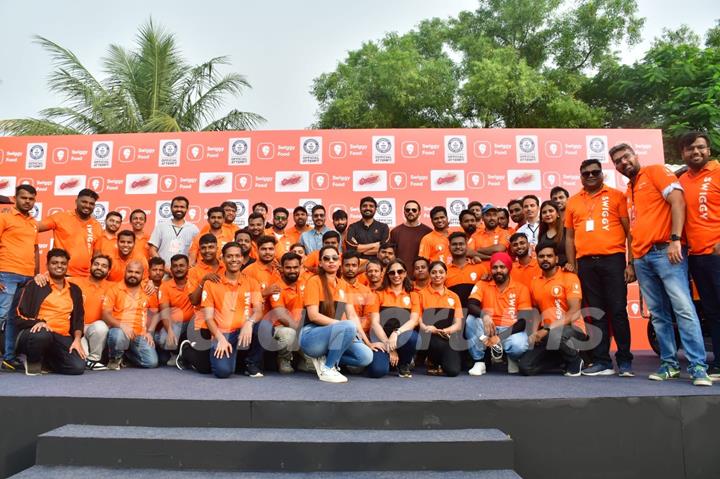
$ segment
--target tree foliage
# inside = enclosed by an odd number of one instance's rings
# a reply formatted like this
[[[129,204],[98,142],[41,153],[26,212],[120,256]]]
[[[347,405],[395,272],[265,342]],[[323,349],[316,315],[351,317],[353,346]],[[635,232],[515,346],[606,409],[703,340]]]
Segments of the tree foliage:
[[[235,73],[223,74],[219,69],[229,64],[228,57],[217,57],[195,66],[187,64],[177,46],[175,37],[150,20],[139,28],[134,50],[111,44],[103,61],[104,79],[96,79],[73,52],[46,38],[39,36],[35,37],[37,43],[50,53],[55,68],[49,78],[50,89],[64,98],[64,106],[41,110],[39,118],[0,120],[0,131],[15,135],[93,134],[110,133],[250,129],[264,120],[260,115],[233,109],[219,118],[215,113],[226,104],[227,98],[239,96],[250,85],[243,75]]]

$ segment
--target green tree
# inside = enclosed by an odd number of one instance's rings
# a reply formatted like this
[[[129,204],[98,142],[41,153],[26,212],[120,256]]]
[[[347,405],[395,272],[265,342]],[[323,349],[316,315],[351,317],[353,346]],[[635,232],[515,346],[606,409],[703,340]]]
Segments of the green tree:
[[[657,39],[642,59],[632,65],[607,64],[584,89],[583,95],[588,103],[604,109],[607,113],[604,126],[634,128],[661,128],[664,134],[666,161],[679,162],[680,158],[675,148],[674,139],[688,130],[704,130],[708,132],[714,145],[720,144],[720,24],[707,32],[705,46],[701,44],[700,37],[685,26],[675,31],[666,31],[661,38]]]
[[[215,115],[230,96],[237,96],[250,86],[244,76],[236,73],[223,74],[218,70],[229,62],[227,57],[215,57],[195,67],[186,63],[177,46],[174,36],[155,24],[151,19],[139,29],[134,49],[129,50],[117,45],[111,45],[103,62],[104,79],[96,79],[74,53],[39,35],[34,39],[51,54],[54,70],[49,79],[50,89],[64,98],[65,106],[43,109],[38,118],[0,120],[0,131],[13,135],[95,134],[110,133],[250,129],[265,120],[257,114],[233,109],[221,116]]]

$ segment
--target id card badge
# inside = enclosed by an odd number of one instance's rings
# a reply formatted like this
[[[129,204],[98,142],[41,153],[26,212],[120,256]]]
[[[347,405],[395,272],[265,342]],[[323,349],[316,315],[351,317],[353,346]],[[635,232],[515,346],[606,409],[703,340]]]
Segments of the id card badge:
[[[590,219],[585,221],[585,228],[586,232],[590,232],[594,231],[594,220]]]
[[[181,243],[177,238],[172,240],[171,240],[169,249],[171,254],[176,254],[180,253],[181,249]]]

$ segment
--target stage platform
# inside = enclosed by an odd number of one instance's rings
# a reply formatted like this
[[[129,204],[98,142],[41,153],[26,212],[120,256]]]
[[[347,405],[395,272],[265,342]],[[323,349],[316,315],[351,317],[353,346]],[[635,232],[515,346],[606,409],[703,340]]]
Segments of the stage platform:
[[[334,385],[319,382],[314,374],[298,373],[288,378],[271,372],[260,380],[237,376],[224,380],[167,367],[154,370],[125,369],[121,371],[90,372],[77,377],[0,374],[0,476],[5,477],[39,464],[18,477],[111,477],[113,466],[133,467],[133,477],[162,477],[150,459],[133,463],[89,464],[71,456],[66,464],[58,462],[63,443],[76,452],[77,433],[69,439],[56,429],[70,424],[121,427],[126,429],[93,429],[82,440],[89,444],[123,436],[127,441],[157,439],[157,435],[196,437],[208,428],[224,428],[216,432],[239,439],[242,434],[258,435],[258,429],[270,431],[263,440],[267,446],[288,436],[306,437],[309,429],[325,429],[338,436],[325,437],[325,444],[350,443],[347,431],[358,431],[353,440],[369,444],[378,439],[372,434],[399,430],[428,438],[412,442],[406,447],[441,451],[447,441],[463,444],[468,455],[482,456],[480,449],[499,447],[489,458],[505,458],[485,465],[489,470],[471,477],[575,478],[642,477],[665,478],[720,478],[720,457],[711,446],[720,428],[720,383],[708,388],[693,387],[686,373],[682,379],[657,384],[646,377],[659,363],[652,352],[640,352],[634,363],[636,378],[602,377],[566,378],[558,374],[527,378],[492,371],[483,377],[431,378],[418,368],[411,380],[391,376],[377,380],[352,375],[348,384]],[[323,463],[323,473],[312,474],[312,464],[298,463],[297,470],[281,477],[333,477],[340,466]],[[454,437],[467,429],[478,445],[497,431],[509,439],[475,448],[466,436]],[[390,477],[362,471],[361,464],[355,464],[345,477]],[[467,464],[447,476],[462,477],[478,465]],[[272,471],[269,462],[259,461],[252,470]],[[439,462],[419,469],[454,470]],[[369,457],[365,463],[369,471],[378,468]],[[312,449],[312,441],[290,440]],[[239,477],[265,477],[256,473]],[[231,477],[226,471],[216,477]],[[200,463],[190,468],[204,469]],[[52,430],[44,439],[37,437]],[[396,472],[392,477],[406,477]]]

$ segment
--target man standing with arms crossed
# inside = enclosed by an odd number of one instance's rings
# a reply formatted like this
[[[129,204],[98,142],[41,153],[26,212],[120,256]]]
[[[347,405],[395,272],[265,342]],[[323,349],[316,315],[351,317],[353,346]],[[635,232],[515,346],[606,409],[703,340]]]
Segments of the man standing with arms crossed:
[[[639,285],[650,312],[660,348],[661,364],[657,372],[650,375],[648,379],[660,381],[676,378],[680,375],[673,323],[674,312],[685,354],[690,363],[689,370],[695,386],[711,386],[712,382],[707,373],[704,344],[699,321],[693,304],[689,286],[687,257],[681,242],[681,236],[685,220],[685,202],[682,188],[674,174],[661,165],[640,166],[639,159],[630,145],[622,143],[611,148],[609,153],[617,171],[630,179],[627,192],[632,241],[632,254]]]
[[[367,196],[361,199],[360,204],[360,208],[362,219],[348,226],[346,237],[346,250],[356,250],[361,254],[361,258],[366,259],[377,256],[380,245],[389,239],[389,228],[386,224],[376,221],[374,217],[377,209],[377,201],[372,197]]]
[[[631,341],[630,326],[627,313],[627,283],[636,280],[631,257],[626,265],[626,245],[630,248],[629,223],[626,198],[623,193],[605,185],[600,160],[590,159],[581,162],[580,171],[583,190],[567,201],[565,212],[565,248],[568,260],[567,270],[577,272],[581,282],[583,297],[587,306],[599,309],[599,314],[592,315],[591,322],[596,328],[590,332],[599,331],[603,335],[593,351],[593,363],[583,370],[583,376],[611,375],[615,373],[609,353],[610,345],[610,333],[608,325],[611,320],[613,336],[618,348],[616,355],[620,377],[633,377],[631,364],[633,356],[630,351]]]
[[[194,238],[199,232],[198,228],[194,225],[185,221],[185,217],[189,208],[189,200],[181,195],[171,200],[171,204],[172,220],[167,223],[161,223],[157,224],[148,243],[149,243],[151,256],[156,257],[160,257],[165,261],[166,269],[166,274],[170,274],[169,268],[171,258],[176,254],[188,254],[190,246]]]

